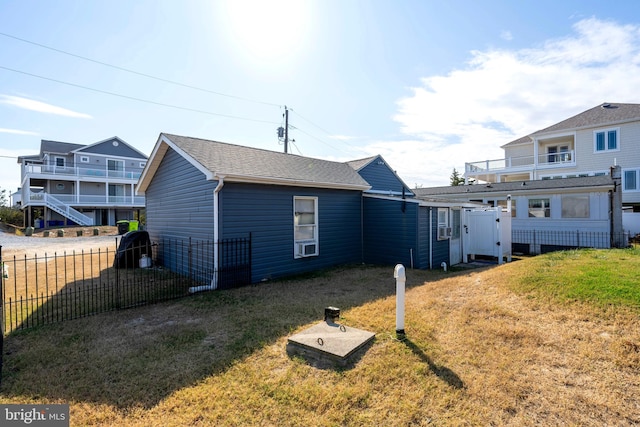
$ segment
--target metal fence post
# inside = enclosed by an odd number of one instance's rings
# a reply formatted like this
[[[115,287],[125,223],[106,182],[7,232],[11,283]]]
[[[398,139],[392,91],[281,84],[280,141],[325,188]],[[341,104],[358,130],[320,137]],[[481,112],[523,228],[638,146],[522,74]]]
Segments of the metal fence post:
[[[2,383],[3,354],[4,356],[4,279],[4,264],[2,256],[2,247],[0,244],[0,267],[2,270],[0,273],[0,387]]]

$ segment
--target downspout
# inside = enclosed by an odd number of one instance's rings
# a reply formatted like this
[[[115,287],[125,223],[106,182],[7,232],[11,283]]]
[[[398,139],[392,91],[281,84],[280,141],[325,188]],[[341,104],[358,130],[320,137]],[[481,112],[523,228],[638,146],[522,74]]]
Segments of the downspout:
[[[360,195],[361,203],[361,258],[361,262],[364,266],[365,262],[365,254],[364,249],[365,245],[364,238],[365,240],[364,231],[364,195],[361,191]]]
[[[432,212],[433,208],[429,206],[429,269],[433,269],[433,233],[432,222],[433,224]]]
[[[218,273],[219,265],[218,254],[219,250],[218,246],[219,232],[219,193],[224,185],[224,176],[219,176],[217,185],[214,190],[213,195],[214,239],[214,249],[213,253],[214,263],[214,275],[209,285],[198,286],[189,288],[189,293],[194,293],[204,291],[216,290],[218,286]]]

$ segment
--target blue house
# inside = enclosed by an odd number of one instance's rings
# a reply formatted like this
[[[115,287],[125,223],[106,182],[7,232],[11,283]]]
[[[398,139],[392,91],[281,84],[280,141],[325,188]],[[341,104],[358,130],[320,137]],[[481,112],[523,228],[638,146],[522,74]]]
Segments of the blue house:
[[[254,283],[274,278],[303,273],[342,264],[365,263],[390,264],[401,263],[418,268],[431,268],[449,260],[449,240],[437,240],[438,214],[438,201],[433,207],[423,200],[417,200],[413,193],[380,156],[345,163],[322,160],[236,145],[162,133],[159,137],[138,184],[138,191],[146,197],[147,229],[153,242],[163,239],[221,241],[251,236],[250,282]],[[216,245],[208,269],[212,272],[211,287],[217,288],[222,257]]]

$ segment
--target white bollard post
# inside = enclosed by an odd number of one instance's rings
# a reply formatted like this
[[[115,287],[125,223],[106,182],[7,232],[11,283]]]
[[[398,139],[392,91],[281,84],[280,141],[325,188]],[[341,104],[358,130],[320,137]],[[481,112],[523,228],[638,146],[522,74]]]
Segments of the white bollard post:
[[[402,264],[396,264],[394,271],[394,277],[396,280],[396,333],[397,337],[404,337],[405,333],[404,328],[404,316],[405,294],[405,281],[406,283],[405,269]]]

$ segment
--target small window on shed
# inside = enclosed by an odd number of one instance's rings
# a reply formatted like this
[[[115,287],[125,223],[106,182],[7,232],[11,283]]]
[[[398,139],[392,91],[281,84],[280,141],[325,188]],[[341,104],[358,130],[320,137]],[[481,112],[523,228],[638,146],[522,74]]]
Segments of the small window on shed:
[[[445,240],[451,237],[451,229],[449,225],[449,208],[438,208],[437,210],[438,228],[438,232],[437,236],[438,240]]]
[[[294,258],[300,258],[312,256],[316,256],[319,254],[318,229],[318,201],[317,197],[302,197],[294,196]]]

